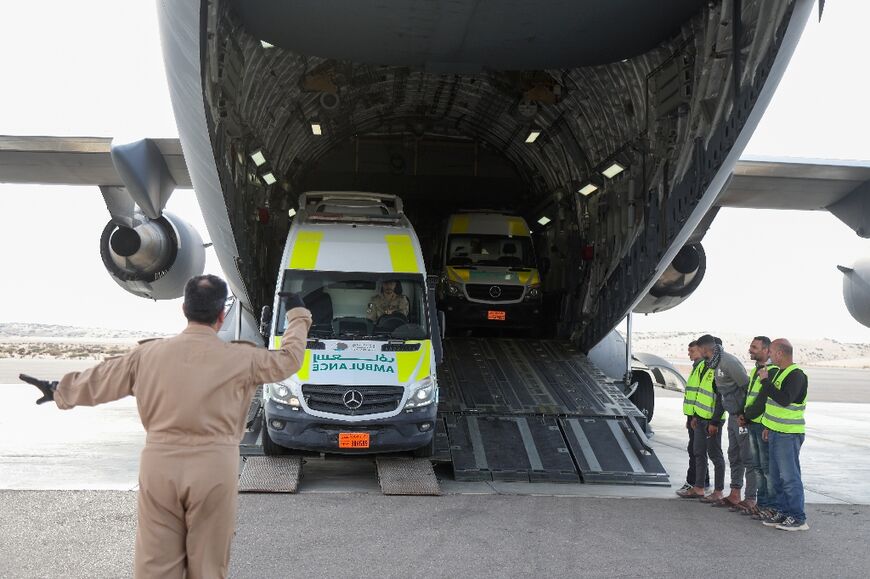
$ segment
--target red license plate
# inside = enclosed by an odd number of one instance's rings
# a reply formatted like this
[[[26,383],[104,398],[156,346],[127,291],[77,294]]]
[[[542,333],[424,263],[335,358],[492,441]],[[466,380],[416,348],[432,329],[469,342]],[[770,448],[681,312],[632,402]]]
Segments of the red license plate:
[[[487,314],[487,319],[489,320],[506,321],[506,311],[496,311],[490,310]]]
[[[339,434],[339,448],[346,449],[367,449],[370,445],[370,433],[347,433],[343,432]]]

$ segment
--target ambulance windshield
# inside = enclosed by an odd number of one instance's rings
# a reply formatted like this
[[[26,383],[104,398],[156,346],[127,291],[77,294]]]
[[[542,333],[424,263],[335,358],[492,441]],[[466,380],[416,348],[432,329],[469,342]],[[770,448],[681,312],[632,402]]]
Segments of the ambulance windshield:
[[[358,273],[286,270],[281,291],[299,293],[312,315],[312,326],[309,332],[311,338],[359,340],[418,339],[428,339],[429,333],[423,277],[406,274],[376,273]],[[277,334],[283,333],[286,324],[284,307],[282,303],[279,307]]]
[[[447,265],[457,267],[470,267],[483,266],[521,268],[536,268],[530,237],[475,234],[449,235],[447,247]]]

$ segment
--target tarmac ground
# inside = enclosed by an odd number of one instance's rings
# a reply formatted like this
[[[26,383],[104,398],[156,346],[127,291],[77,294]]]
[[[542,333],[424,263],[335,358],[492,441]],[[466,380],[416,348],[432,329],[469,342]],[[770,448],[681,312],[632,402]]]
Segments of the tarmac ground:
[[[682,484],[687,463],[679,394],[658,390],[651,443],[671,476],[672,487],[497,482],[468,483],[442,479],[442,497],[385,497],[380,493],[372,461],[310,459],[298,495],[240,495],[238,523],[232,558],[231,577],[401,577],[423,575],[443,577],[609,576],[808,576],[867,577],[870,558],[865,550],[870,538],[870,436],[870,370],[848,370],[825,373],[808,368],[812,384],[821,383],[810,398],[807,439],[801,454],[811,530],[802,534],[771,530],[738,514],[677,498],[673,490]],[[0,577],[120,577],[131,576],[138,460],[144,437],[132,398],[96,408],[62,412],[49,405],[35,407],[36,390],[13,382],[19,370],[42,376],[65,367],[50,361],[0,361],[0,538]],[[686,545],[702,533],[711,533],[720,548],[694,549]],[[763,556],[749,556],[762,545]],[[852,403],[826,401],[852,398]]]

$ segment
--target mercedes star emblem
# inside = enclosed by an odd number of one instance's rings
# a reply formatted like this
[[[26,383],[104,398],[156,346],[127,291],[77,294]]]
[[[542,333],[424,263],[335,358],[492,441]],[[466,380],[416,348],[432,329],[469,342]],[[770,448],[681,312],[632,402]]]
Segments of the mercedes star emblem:
[[[498,286],[491,286],[489,289],[489,295],[493,298],[497,298],[501,296],[502,292],[501,288]]]
[[[343,402],[346,407],[351,410],[356,410],[360,408],[363,402],[363,397],[362,393],[356,390],[348,390],[343,397]]]

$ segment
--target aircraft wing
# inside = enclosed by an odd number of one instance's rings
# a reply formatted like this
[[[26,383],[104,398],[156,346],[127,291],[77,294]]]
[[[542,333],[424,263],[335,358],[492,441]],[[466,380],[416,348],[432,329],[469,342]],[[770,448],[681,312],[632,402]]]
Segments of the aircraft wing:
[[[793,159],[758,159],[740,159],[729,183],[723,190],[717,202],[718,207],[808,210],[831,210],[850,197],[864,197],[870,195],[870,162]],[[98,137],[0,136],[0,183],[21,183],[122,186],[122,182],[113,165],[110,154],[112,138]],[[156,144],[179,188],[191,188],[191,182],[178,139],[150,139]]]
[[[6,136],[0,136],[0,183],[117,186],[124,185],[111,161],[111,138],[97,137]],[[178,188],[192,188],[191,182],[178,139],[151,139],[157,146]]]
[[[722,207],[792,210],[828,210],[863,237],[870,235],[870,162],[858,161],[788,159],[740,159],[731,179],[720,195],[716,205]]]

